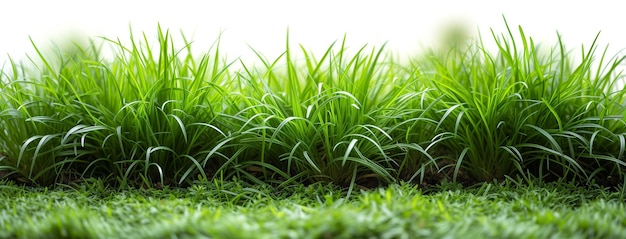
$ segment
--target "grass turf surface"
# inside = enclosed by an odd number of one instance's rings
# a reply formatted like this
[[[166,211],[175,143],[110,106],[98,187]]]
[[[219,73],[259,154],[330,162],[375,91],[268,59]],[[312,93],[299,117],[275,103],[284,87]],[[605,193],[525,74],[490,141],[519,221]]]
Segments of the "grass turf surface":
[[[626,234],[624,191],[595,188],[584,189],[570,184],[554,183],[540,185],[520,186],[510,181],[500,184],[491,183],[464,189],[454,184],[444,184],[434,190],[424,191],[408,184],[395,184],[388,187],[358,192],[347,198],[345,192],[334,187],[320,184],[279,189],[257,185],[245,186],[244,183],[216,181],[212,183],[200,183],[185,189],[114,190],[106,188],[98,179],[83,184],[52,189],[17,186],[3,182],[0,193],[0,237],[7,238],[266,238],[447,238],[624,238]]]
[[[199,58],[191,54],[190,43],[185,39],[185,47],[176,47],[168,31],[159,30],[156,44],[150,44],[146,35],[131,37],[130,44],[104,38],[104,42],[116,49],[113,60],[101,57],[101,45],[75,46],[69,53],[59,48],[57,57],[49,57],[36,48],[37,54],[29,65],[12,61],[0,74],[0,178],[0,237],[13,238],[438,238],[625,238],[624,208],[626,167],[626,92],[620,67],[626,57],[610,57],[599,51],[595,41],[588,47],[581,48],[580,61],[574,61],[559,35],[557,46],[541,49],[521,29],[514,31],[507,26],[508,32],[492,35],[498,49],[493,53],[478,39],[442,52],[431,51],[403,65],[381,48],[360,48],[350,54],[345,40],[334,43],[320,57],[300,46],[302,53],[291,47],[287,37],[285,53],[272,61],[254,50],[263,66],[223,59],[218,46]],[[501,184],[486,183],[464,189],[448,180],[472,186],[477,182],[505,182]]]

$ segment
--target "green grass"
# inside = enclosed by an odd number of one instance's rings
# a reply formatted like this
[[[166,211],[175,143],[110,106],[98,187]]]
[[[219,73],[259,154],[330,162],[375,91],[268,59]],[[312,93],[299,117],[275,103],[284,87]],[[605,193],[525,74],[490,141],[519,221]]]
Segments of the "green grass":
[[[624,217],[626,193],[626,92],[620,67],[626,59],[608,56],[595,42],[572,52],[557,35],[557,44],[544,49],[520,28],[510,28],[506,22],[508,31],[474,39],[454,39],[448,47],[427,51],[404,64],[382,47],[350,47],[345,37],[318,54],[290,43],[287,35],[284,53],[273,60],[252,49],[259,59],[255,62],[225,59],[218,42],[199,56],[187,38],[175,44],[171,32],[159,28],[157,36],[132,35],[128,42],[110,38],[94,39],[87,45],[60,46],[52,56],[33,44],[37,53],[26,63],[10,62],[0,73],[0,203],[0,238],[189,238],[474,238],[626,238]],[[498,49],[486,49],[487,41],[494,41]],[[112,58],[105,57],[107,48],[113,50]]]
[[[624,190],[617,192],[595,187],[585,188],[570,184],[556,183],[526,186],[520,186],[509,180],[502,184],[489,184],[461,190],[459,184],[445,184],[424,192],[414,185],[402,184],[374,190],[357,192],[348,198],[346,192],[333,186],[318,184],[277,189],[264,185],[249,185],[240,181],[226,182],[218,180],[213,182],[199,181],[187,189],[166,187],[162,190],[122,190],[109,188],[103,180],[90,180],[79,185],[59,187],[55,189],[26,187],[2,183],[0,188],[0,238],[116,238],[122,235],[126,238],[422,238],[478,237],[483,238],[621,238],[626,236],[626,224],[623,219],[623,213],[626,209]]]
[[[445,179],[468,184],[513,178],[538,178],[545,181],[564,179],[587,184],[596,183],[613,186],[624,180],[626,140],[626,90],[617,87],[623,78],[618,68],[625,58],[611,58],[594,43],[571,53],[559,38],[556,46],[541,49],[521,28],[515,29],[507,26],[508,32],[457,43],[446,51],[433,50],[402,64],[381,47],[349,48],[346,38],[333,44],[319,56],[303,47],[295,47],[286,39],[285,52],[274,60],[257,51],[258,64],[226,59],[220,54],[219,41],[206,53],[197,56],[184,36],[182,46],[174,43],[169,31],[159,29],[155,40],[145,35],[132,35],[129,42],[104,38],[85,46],[76,45],[55,55],[43,54],[39,48],[30,65],[11,62],[0,76],[0,176],[40,186],[70,183],[88,178],[99,178],[119,188],[138,187],[189,186],[194,180],[238,178],[253,183],[287,187],[293,185],[327,182],[351,189],[408,181],[423,184],[435,184]],[[484,41],[495,41],[498,49],[485,49]],[[103,58],[103,49],[113,49],[113,58]],[[571,55],[579,52],[578,59]]]

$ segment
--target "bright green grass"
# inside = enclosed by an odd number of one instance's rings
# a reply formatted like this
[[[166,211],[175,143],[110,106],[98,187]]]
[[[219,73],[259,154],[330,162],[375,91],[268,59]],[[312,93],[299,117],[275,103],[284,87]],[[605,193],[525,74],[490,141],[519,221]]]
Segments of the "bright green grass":
[[[485,184],[479,187],[461,190],[454,184],[445,184],[429,194],[408,185],[393,185],[387,188],[358,192],[347,198],[345,192],[329,186],[314,185],[306,187],[301,186],[279,189],[259,185],[246,187],[241,183],[232,182],[200,183],[186,189],[142,190],[113,190],[105,188],[102,181],[92,180],[79,186],[67,186],[55,189],[33,188],[0,184],[0,238],[259,238],[513,238],[624,238],[626,234],[626,222],[623,217],[626,207],[624,190],[619,193],[597,188],[585,189],[568,184],[548,184],[541,186],[517,186],[509,181],[503,184]]]
[[[350,48],[345,38],[328,47],[325,52],[313,53],[286,40],[285,53],[275,59],[269,59],[257,51],[259,64],[223,59],[218,42],[206,54],[197,55],[185,37],[182,46],[175,44],[169,31],[159,29],[155,40],[145,35],[133,35],[127,44],[120,40],[104,39],[102,45],[94,43],[50,56],[38,49],[30,64],[11,63],[0,75],[0,175],[41,186],[72,182],[84,178],[99,178],[122,188],[161,185],[186,186],[196,179],[229,179],[234,177],[250,182],[280,186],[327,182],[350,188],[403,181],[436,183],[442,179],[468,183],[521,177],[527,179],[536,177],[546,181],[564,178],[584,183],[601,182],[610,185],[622,182],[626,173],[626,89],[616,87],[624,80],[618,67],[626,59],[606,56],[595,43],[571,52],[560,39],[554,47],[542,48],[521,29],[508,28],[508,32],[459,43],[445,52],[434,50],[415,57],[410,63],[401,63],[381,47]],[[112,48],[112,59],[102,57],[103,47]],[[498,49],[485,49],[484,41],[495,41]]]

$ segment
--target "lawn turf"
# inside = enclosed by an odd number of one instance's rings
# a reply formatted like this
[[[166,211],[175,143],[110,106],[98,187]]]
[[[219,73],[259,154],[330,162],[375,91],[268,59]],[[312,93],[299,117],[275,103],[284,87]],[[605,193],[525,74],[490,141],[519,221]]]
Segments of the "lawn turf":
[[[421,238],[625,238],[626,234],[624,190],[612,190],[597,188],[583,188],[568,184],[545,184],[541,186],[518,186],[510,181],[499,184],[491,183],[464,189],[452,183],[425,191],[409,184],[394,184],[388,187],[358,192],[347,198],[344,190],[319,184],[278,189],[267,186],[251,185],[247,186],[239,182],[225,182],[201,183],[185,189],[162,189],[111,190],[100,181],[94,180],[80,185],[57,187],[53,189],[16,186],[10,183],[2,183],[0,196],[0,237],[5,238]]]

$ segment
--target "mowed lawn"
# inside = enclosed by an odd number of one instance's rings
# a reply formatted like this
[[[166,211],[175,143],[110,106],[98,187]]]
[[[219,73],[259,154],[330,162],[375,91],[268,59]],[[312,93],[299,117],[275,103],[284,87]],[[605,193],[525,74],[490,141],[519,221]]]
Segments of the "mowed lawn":
[[[462,189],[458,184],[447,184],[425,191],[408,184],[398,185],[358,192],[347,198],[345,191],[328,185],[312,185],[278,189],[266,186],[245,186],[237,182],[200,183],[185,189],[162,189],[114,190],[105,188],[101,181],[93,181],[79,186],[67,186],[56,189],[30,188],[2,183],[0,197],[0,237],[5,238],[624,238],[626,234],[626,206],[624,190],[579,187],[571,184],[554,183],[537,186],[518,186],[510,181],[502,184],[490,184]]]

